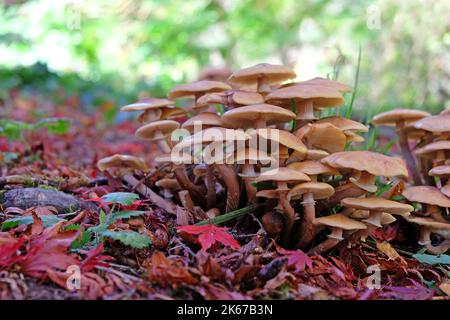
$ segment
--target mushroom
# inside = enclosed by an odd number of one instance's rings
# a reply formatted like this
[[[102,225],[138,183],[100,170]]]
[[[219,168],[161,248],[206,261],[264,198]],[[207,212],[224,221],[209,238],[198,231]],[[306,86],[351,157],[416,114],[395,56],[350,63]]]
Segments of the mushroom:
[[[305,133],[302,138],[305,143],[309,149],[318,149],[323,150],[329,153],[333,153],[337,152],[344,151],[347,141],[347,137],[342,130],[332,124],[328,123],[316,123],[312,124],[308,124],[309,128]]]
[[[252,122],[252,128],[266,128],[268,123],[281,122],[286,122],[294,119],[295,115],[293,112],[277,106],[266,104],[258,104],[254,105],[246,106],[229,110],[222,115],[222,119],[228,122],[237,121],[241,121]]]
[[[352,91],[352,88],[344,84],[337,81],[325,78],[319,77],[318,77],[304,81],[294,83],[290,83],[282,86],[283,87],[288,87],[298,85],[309,85],[329,87],[343,93]]]
[[[434,167],[435,166],[442,164],[447,160],[447,154],[450,149],[450,141],[444,140],[440,140],[442,141],[437,141],[430,143],[425,146],[415,150],[414,152],[417,156],[424,157],[428,158],[433,160]]]
[[[148,169],[144,162],[140,159],[133,156],[116,154],[112,156],[103,158],[97,162],[97,166],[100,171],[108,171],[115,177],[120,178],[134,188],[138,192],[149,199],[152,203],[170,213],[175,214],[176,212],[176,208],[174,204],[164,199],[147,187],[134,177],[131,170],[138,170],[147,171]]]
[[[187,130],[192,133],[196,133],[197,128],[201,130],[213,127],[222,127],[222,121],[220,117],[220,116],[215,113],[209,112],[204,112],[190,118],[184,122],[181,126],[182,128]]]
[[[410,205],[390,200],[385,199],[380,197],[369,197],[367,198],[345,198],[341,200],[341,205],[347,208],[350,208],[364,210],[369,210],[369,217],[363,221],[368,225],[367,229],[361,235],[361,239],[364,241],[367,236],[368,235],[377,228],[381,228],[382,226],[381,220],[383,213],[387,213],[395,215],[400,215],[406,217],[410,215],[410,212],[415,209]]]
[[[277,188],[271,191],[272,194],[266,190],[261,191],[257,193],[257,196],[268,197],[273,197],[275,192],[278,199],[278,204],[277,209],[283,209],[283,212],[285,224],[283,232],[283,241],[287,244],[293,226],[295,221],[296,215],[294,210],[289,202],[288,193],[290,190],[287,183],[297,183],[311,181],[308,176],[301,172],[284,167],[280,167],[264,172],[254,179],[256,183],[267,181],[275,182]]]
[[[408,177],[408,172],[402,159],[386,156],[379,153],[367,151],[346,151],[332,154],[322,159],[321,162],[337,169],[345,169],[352,170],[352,177],[348,180],[361,189],[371,193],[376,192],[377,188],[374,184],[375,178],[377,176],[391,177],[398,176]]]
[[[257,104],[264,104],[264,97],[260,94],[256,92],[252,92],[239,90],[229,90],[223,92],[206,94],[197,100],[197,104],[200,106],[204,106],[212,104],[221,104],[226,106],[229,108],[233,108],[241,106]]]
[[[392,126],[396,127],[396,132],[399,139],[399,145],[403,156],[406,160],[406,163],[410,173],[412,174],[413,180],[416,185],[422,184],[420,176],[418,172],[416,163],[414,158],[409,147],[407,136],[404,130],[406,124],[416,121],[431,115],[427,112],[419,110],[405,109],[395,109],[385,112],[381,113],[376,116],[372,119],[372,123],[376,126],[384,125],[387,126]]]
[[[296,247],[304,248],[313,240],[315,233],[313,225],[313,221],[316,217],[315,208],[315,200],[326,199],[334,194],[334,188],[329,184],[321,182],[305,182],[297,185],[288,192],[288,200],[293,200],[302,199],[303,210],[304,214],[300,225],[299,234],[300,237],[297,242]]]
[[[437,255],[445,253],[446,251],[450,249],[450,240],[446,240],[438,245],[433,245],[430,238],[432,233],[435,233],[440,235],[447,239],[450,239],[450,223],[445,223],[437,221],[431,218],[411,217],[406,219],[408,222],[416,224],[420,226],[420,238],[418,242],[421,245],[425,246],[428,252]]]
[[[156,121],[161,119],[161,116],[164,109],[169,109],[175,102],[167,99],[161,98],[146,98],[134,103],[125,106],[120,109],[121,112],[125,112],[142,111],[138,118],[139,123],[144,123]]]
[[[227,79],[232,73],[232,72],[229,68],[225,67],[208,67],[201,71],[199,75],[199,80],[205,80],[218,81],[225,82]]]
[[[162,178],[155,182],[155,187],[156,185],[160,189],[162,193],[165,198],[172,198],[174,194],[181,190],[181,187],[177,180],[172,178]]]
[[[429,176],[438,177],[439,177],[439,180],[437,184],[443,194],[445,194],[448,198],[450,195],[450,178],[449,180],[450,174],[450,165],[440,165],[442,166],[437,166],[431,169],[428,173]],[[446,182],[444,186],[442,186],[441,178],[445,178]]]
[[[175,87],[170,91],[168,95],[170,99],[194,96],[195,100],[195,104],[193,108],[199,111],[206,111],[210,106],[198,105],[197,103],[198,99],[205,94],[215,92],[220,92],[233,89],[227,84],[222,82],[206,80],[201,80],[192,83],[179,85]]]
[[[265,230],[269,236],[274,238],[276,237],[282,232],[283,228],[283,218],[281,214],[275,211],[269,211],[264,214],[261,220],[261,222]]]
[[[262,63],[234,72],[229,78],[227,82],[240,88],[247,87],[256,86],[256,91],[262,94],[266,94],[272,91],[270,85],[277,85],[287,80],[295,78],[296,76],[295,72],[286,66]]]
[[[405,198],[411,202],[416,202],[426,204],[426,209],[423,215],[427,216],[431,215],[431,216],[435,217],[440,215],[440,210],[436,210],[436,206],[443,208],[450,208],[450,199],[445,196],[438,188],[430,186],[413,186],[405,189],[402,194]]]
[[[442,115],[429,116],[421,119],[414,123],[414,127],[417,129],[420,129],[428,131],[434,133],[441,133],[450,132],[450,114],[440,114]]]
[[[347,216],[353,219],[362,220],[364,219],[368,219],[370,215],[370,211],[366,210],[355,210],[350,213]],[[396,221],[396,218],[392,215],[388,213],[384,212],[383,212],[381,216],[380,222],[382,226],[384,226],[392,223]]]
[[[370,130],[366,126],[356,121],[349,119],[337,116],[331,116],[333,117],[328,117],[317,120],[315,124],[329,123],[340,129],[346,135],[347,139],[347,143],[354,142],[363,142],[365,139],[357,134],[359,132],[367,132]]]
[[[180,127],[180,125],[178,122],[171,120],[161,120],[155,122],[149,123],[137,129],[135,135],[139,138],[146,140],[153,141],[157,141],[158,145],[163,153],[168,153],[172,150],[168,142],[171,139],[167,139],[172,133],[172,132]]]
[[[332,233],[328,235],[328,239],[315,247],[308,252],[311,254],[317,255],[329,250],[333,248],[337,245],[343,240],[343,231],[365,230],[367,227],[364,223],[354,220],[342,214],[335,214],[314,219],[312,224],[319,226],[323,226],[330,227]]]
[[[297,114],[296,119],[309,121],[317,118],[314,115],[314,109],[318,109],[328,107],[336,107],[341,105],[344,103],[344,99],[341,93],[333,88],[315,85],[297,85],[279,89],[267,95],[266,100],[269,103],[290,107],[293,100],[296,105]],[[299,120],[297,123],[297,127],[299,127],[303,124]]]

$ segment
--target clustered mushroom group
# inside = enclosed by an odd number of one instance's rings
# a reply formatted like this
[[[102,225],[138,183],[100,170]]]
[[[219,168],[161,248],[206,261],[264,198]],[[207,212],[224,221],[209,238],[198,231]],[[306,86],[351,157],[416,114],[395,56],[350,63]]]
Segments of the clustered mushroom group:
[[[413,185],[406,188],[402,194],[405,199],[412,203],[420,204],[407,220],[417,226],[420,233],[419,244],[425,246],[428,252],[435,254],[441,254],[450,249],[450,223],[448,211],[450,204],[450,162],[448,157],[450,149],[450,109],[446,109],[438,115],[432,115],[424,111],[408,109],[396,109],[377,115],[371,122],[375,125],[384,125],[395,126],[401,151],[407,162],[408,168],[413,178]]]
[[[276,239],[284,246],[321,253],[331,249],[344,240],[350,244],[360,240],[364,241],[373,231],[393,222],[400,216],[422,227],[420,242],[433,252],[442,251],[447,244],[432,247],[430,234],[449,236],[450,229],[439,208],[450,208],[450,165],[446,160],[446,154],[450,149],[450,143],[447,139],[450,132],[450,115],[444,114],[433,118],[423,111],[398,110],[379,115],[374,120],[374,124],[396,126],[405,163],[402,159],[368,151],[347,151],[349,145],[365,141],[359,133],[367,132],[368,128],[359,122],[338,116],[320,117],[325,108],[336,108],[344,104],[344,93],[353,91],[350,87],[336,81],[320,78],[299,82],[291,82],[297,75],[289,67],[264,63],[230,73],[227,82],[216,81],[227,76],[225,68],[216,75],[211,69],[200,81],[177,86],[169,92],[168,98],[148,98],[124,107],[120,111],[139,111],[138,121],[143,125],[135,132],[138,138],[154,141],[161,153],[151,156],[164,177],[150,187],[158,194],[152,196],[167,199],[189,212],[189,219],[177,219],[177,223],[188,224],[214,217],[248,205],[260,204],[256,213],[268,235]],[[428,204],[421,217],[411,216],[414,206],[377,195],[378,184],[397,178],[408,178],[408,169],[416,184],[431,180],[428,176],[420,175],[413,154],[418,155],[420,170],[430,170],[429,174],[437,178],[436,187],[426,186],[406,188],[404,195],[409,201]],[[188,107],[175,107],[175,99],[194,98]],[[409,143],[412,139],[419,142],[412,153]],[[130,181],[130,175],[120,172],[120,176]],[[100,161],[99,168],[105,171],[105,163]],[[140,164],[132,169],[143,169]],[[326,233],[328,239],[321,241]]]

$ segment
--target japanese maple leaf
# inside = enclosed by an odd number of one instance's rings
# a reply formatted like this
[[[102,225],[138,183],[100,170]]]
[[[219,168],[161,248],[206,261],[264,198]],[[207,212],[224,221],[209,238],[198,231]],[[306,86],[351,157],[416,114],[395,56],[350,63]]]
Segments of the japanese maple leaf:
[[[177,230],[188,233],[189,234],[198,235],[198,239],[197,239],[201,246],[203,252],[207,250],[217,242],[234,249],[239,249],[240,245],[236,239],[235,239],[226,231],[231,228],[219,227],[212,224],[209,224],[200,226],[195,225],[183,226],[177,228]]]
[[[24,258],[18,254],[18,251],[21,247],[25,241],[25,237],[22,237],[18,239],[8,239],[4,241],[0,242],[0,267],[6,268],[10,267],[14,264]]]
[[[312,268],[313,264],[311,259],[309,258],[307,254],[300,250],[287,250],[282,248],[276,245],[276,249],[278,253],[282,256],[277,259],[280,259],[287,258],[287,265],[290,266],[294,266],[296,271],[298,272],[304,270],[307,265],[308,268]]]
[[[104,245],[102,242],[99,246],[86,252],[86,257],[81,263],[81,270],[85,272],[88,272],[98,266],[108,267],[110,265],[106,262],[113,259],[113,257],[105,255],[101,255]]]

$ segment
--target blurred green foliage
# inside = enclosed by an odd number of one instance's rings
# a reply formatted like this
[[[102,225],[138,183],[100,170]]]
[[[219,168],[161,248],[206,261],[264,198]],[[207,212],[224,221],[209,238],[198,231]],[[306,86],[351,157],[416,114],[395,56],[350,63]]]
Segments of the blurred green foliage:
[[[353,84],[358,61],[358,48],[361,47],[361,62],[359,70],[358,93],[352,109],[363,118],[392,107],[411,107],[427,109],[434,112],[443,108],[450,100],[450,1],[397,0],[361,1],[339,0],[330,1],[318,0],[98,0],[53,1],[49,0],[19,1],[8,0],[0,4],[0,80],[0,89],[28,86],[51,91],[59,87],[86,96],[86,105],[97,105],[107,97],[120,104],[134,100],[139,91],[144,90],[155,96],[162,96],[176,83],[195,80],[200,70],[207,66],[228,66],[235,69],[263,61],[286,64],[296,69],[300,79],[321,75]],[[53,72],[49,72],[39,61],[46,63]]]

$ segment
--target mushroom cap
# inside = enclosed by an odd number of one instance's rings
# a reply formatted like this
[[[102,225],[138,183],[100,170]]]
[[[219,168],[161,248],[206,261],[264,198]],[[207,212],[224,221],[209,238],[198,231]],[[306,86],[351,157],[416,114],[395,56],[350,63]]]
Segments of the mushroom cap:
[[[135,135],[139,138],[152,141],[155,140],[159,140],[163,139],[171,134],[172,132],[180,127],[180,125],[177,121],[169,120],[160,120],[162,121],[157,121],[144,125],[137,129]]]
[[[174,191],[181,190],[181,187],[177,180],[178,179],[170,178],[162,178],[155,182],[155,185],[160,188],[165,189],[173,190]]]
[[[208,67],[206,68],[200,72],[199,76],[199,80],[207,80],[222,79],[226,79],[232,74],[232,70],[226,67]]]
[[[329,123],[315,123],[313,124],[309,124],[310,128],[305,134],[303,138],[307,145],[317,149],[321,149],[331,153],[339,152],[344,150],[347,140],[346,136],[340,129],[333,125]]]
[[[448,107],[446,108],[440,112],[440,115],[450,115],[450,107]]]
[[[443,114],[441,115],[429,116],[419,120],[413,125],[417,129],[422,129],[430,132],[434,132],[438,133],[442,132],[446,132],[450,131],[450,114]]]
[[[428,227],[432,229],[441,230],[450,230],[450,223],[446,223],[437,221],[431,218],[419,217],[408,217],[410,218],[406,218],[408,222],[410,222],[421,226]]]
[[[450,141],[444,140],[439,140],[441,141],[437,141],[430,143],[423,147],[415,150],[414,153],[419,156],[432,157],[434,157],[435,153],[442,150],[450,150]]]
[[[430,171],[429,169],[428,175],[433,176],[443,177],[450,176],[450,165],[442,165],[434,167]]]
[[[251,148],[246,148],[244,149],[240,148],[233,154],[228,156],[226,160],[226,163],[243,163],[247,161],[249,161],[249,163],[266,162],[276,162],[276,160],[265,152],[264,151]]]
[[[221,82],[217,81],[205,80],[201,80],[191,83],[178,85],[171,90],[168,95],[170,99],[190,96],[203,93],[219,92],[233,89],[228,84]]]
[[[371,213],[367,210],[355,210],[354,212],[350,213],[349,217],[351,218],[360,220],[361,219],[365,219],[369,218],[370,214]],[[385,212],[383,212],[381,218],[381,225],[387,225],[392,223],[396,221],[396,218],[390,214]]]
[[[341,200],[341,206],[357,209],[377,211],[386,212],[391,214],[395,214],[404,216],[409,215],[410,212],[415,209],[410,205],[394,201],[379,197],[369,197],[365,198],[345,198]]]
[[[320,160],[330,155],[329,154],[329,153],[323,150],[309,149],[307,152],[306,156],[306,160]]]
[[[194,126],[197,122],[197,125],[201,124],[201,128],[204,129],[206,128],[202,126],[211,127],[221,127],[222,125],[221,117],[215,113],[211,112],[203,112],[186,120],[181,126],[181,127],[190,131],[194,130]]]
[[[308,193],[312,193],[314,199],[325,199],[331,197],[335,192],[334,188],[330,185],[326,183],[318,182],[304,182],[306,183],[301,183],[297,185],[289,191],[288,196],[292,199],[300,199],[304,194]]]
[[[121,112],[142,111],[170,106],[175,104],[175,102],[171,100],[163,98],[147,98],[138,101],[134,103],[124,106],[120,109]]]
[[[161,120],[170,119],[181,117],[186,115],[187,113],[188,112],[184,109],[179,107],[166,107],[162,109],[162,112],[160,118]]]
[[[335,89],[341,92],[351,92],[352,88],[351,87],[337,81],[325,78],[319,77],[318,77],[304,81],[299,82],[296,84],[301,85],[316,85],[328,87]]]
[[[114,154],[114,155],[100,159],[97,163],[97,167],[100,171],[104,171],[110,168],[117,167],[123,167],[145,171],[149,170],[144,161],[136,157],[129,155]]]
[[[249,139],[250,135],[241,130],[228,129],[220,127],[211,127],[203,130],[185,138],[178,143],[175,147],[178,148],[184,148],[192,145],[222,141],[224,142],[245,141]]]
[[[265,63],[261,63],[247,68],[245,68],[233,73],[228,79],[228,82],[237,85],[242,86],[246,86],[254,84],[260,79],[264,78],[268,84],[277,84],[289,79],[295,78],[296,76],[295,72],[289,68],[285,66],[281,65],[277,65]]]
[[[439,189],[435,187],[429,186],[413,186],[405,189],[402,194],[406,199],[412,202],[416,202],[433,205],[446,208],[450,207],[450,199],[443,195]]]
[[[295,170],[290,169],[286,167],[282,167],[273,169],[264,172],[254,179],[255,182],[273,181],[278,182],[284,182],[291,183],[311,181],[309,177],[303,173]]]
[[[427,134],[428,132],[425,130],[415,128],[415,123],[417,122],[410,122],[412,123],[408,123],[403,127],[403,131],[406,135],[408,139],[413,140],[419,140]]]
[[[367,229],[367,226],[363,223],[352,219],[342,214],[332,214],[334,215],[325,216],[314,219],[313,222],[314,225],[322,225],[345,230],[360,230]]]
[[[265,101],[263,96],[260,94],[256,92],[243,91],[239,90],[235,90],[232,95],[232,99],[236,104],[243,105],[264,104]]]
[[[292,99],[301,101],[304,100],[313,100],[314,107],[318,108],[325,107],[334,107],[342,105],[345,101],[341,93],[335,89],[328,87],[321,86],[315,85],[296,85],[288,87],[279,89],[272,92],[266,96],[266,101],[271,102],[269,103],[275,102],[276,104],[286,102],[286,99],[289,104]]]
[[[291,111],[277,106],[266,104],[256,104],[233,109],[226,112],[222,115],[222,118],[227,121],[240,120],[250,121],[259,119],[261,118],[267,121],[280,122],[286,122],[295,119],[296,115]]]
[[[450,197],[450,185],[446,184],[448,185],[443,186],[440,190],[442,194],[443,194],[447,197]]]
[[[329,123],[335,126],[343,131],[366,132],[370,131],[369,130],[368,127],[359,122],[347,118],[336,116],[330,116],[332,117],[328,117],[320,119],[315,122],[315,124],[324,123]]]
[[[283,130],[268,128],[260,128],[253,131],[259,136],[267,140],[272,140],[277,142],[282,145],[294,150],[302,154],[306,154],[307,150],[306,146],[303,143],[300,139],[291,133],[287,131]]]
[[[280,194],[279,191],[281,190],[273,189],[267,189],[265,190],[261,190],[256,193],[256,196],[259,197],[271,199],[278,199]]]
[[[352,169],[360,171],[366,171],[372,175],[389,177],[396,176],[408,177],[408,172],[403,160],[398,158],[386,156],[379,153],[367,151],[345,151],[343,152],[338,152],[330,155],[322,159],[321,162],[337,169]]]
[[[399,108],[384,112],[377,115],[372,119],[372,123],[377,126],[382,125],[391,126],[395,126],[399,122],[413,122],[421,119],[425,117],[430,116],[430,113],[424,111],[411,109],[403,109]]]
[[[340,175],[339,171],[332,167],[328,166],[324,164],[319,161],[313,160],[305,160],[307,161],[296,162],[290,163],[290,164],[286,166],[291,169],[300,171],[310,176],[313,175],[330,175],[328,176]]]
[[[365,141],[364,137],[361,136],[351,131],[344,131],[345,137],[346,135],[347,143],[354,142],[358,143],[363,142]]]

